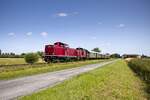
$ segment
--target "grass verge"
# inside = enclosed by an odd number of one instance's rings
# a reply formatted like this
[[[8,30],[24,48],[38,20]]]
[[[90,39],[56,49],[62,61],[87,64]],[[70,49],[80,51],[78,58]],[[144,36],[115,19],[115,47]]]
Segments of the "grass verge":
[[[49,88],[33,94],[19,98],[19,99],[24,100],[114,100],[118,99],[129,100],[146,100],[147,95],[144,91],[143,88],[145,87],[145,83],[143,82],[137,77],[135,75],[128,66],[123,60],[120,60],[115,63],[107,65],[104,66],[104,67],[96,69],[92,71],[76,76],[74,78],[67,80],[62,83],[51,88]]]
[[[31,75],[36,74],[42,73],[55,71],[65,69],[76,67],[79,67],[84,65],[98,63],[106,61],[109,61],[107,60],[88,60],[86,61],[71,62],[63,63],[55,63],[37,66],[33,65],[31,65],[20,67],[8,67],[8,68],[6,67],[0,68],[0,80],[9,79],[19,77]]]

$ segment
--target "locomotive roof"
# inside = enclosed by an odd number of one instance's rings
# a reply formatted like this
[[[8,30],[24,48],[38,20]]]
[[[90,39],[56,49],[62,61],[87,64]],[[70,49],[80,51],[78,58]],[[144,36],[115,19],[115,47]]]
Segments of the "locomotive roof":
[[[66,46],[68,46],[68,44],[60,42],[57,42],[53,44],[60,44]]]
[[[89,52],[87,49],[81,48],[80,47],[75,49],[80,50],[84,50],[88,52]]]

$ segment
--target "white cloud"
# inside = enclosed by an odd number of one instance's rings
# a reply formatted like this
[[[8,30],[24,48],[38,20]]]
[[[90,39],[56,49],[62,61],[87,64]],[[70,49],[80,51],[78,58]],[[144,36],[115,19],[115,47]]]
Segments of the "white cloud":
[[[32,34],[32,32],[30,32],[26,33],[27,36],[31,36]]]
[[[49,34],[46,32],[41,32],[40,34],[44,37],[45,37]]]
[[[12,32],[7,34],[10,36],[14,36],[16,34]]]
[[[60,12],[56,14],[55,15],[55,16],[62,17],[73,16],[79,14],[79,12],[74,12],[68,13],[64,12]]]
[[[56,15],[60,17],[64,17],[68,16],[68,14],[63,12],[57,14]]]
[[[120,24],[116,27],[121,28],[125,27],[125,24]]]

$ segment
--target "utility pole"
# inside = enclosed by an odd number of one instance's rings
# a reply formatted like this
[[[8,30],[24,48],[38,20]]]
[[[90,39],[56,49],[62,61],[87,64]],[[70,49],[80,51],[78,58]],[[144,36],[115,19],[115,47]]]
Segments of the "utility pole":
[[[2,53],[1,48],[0,50],[0,56]]]

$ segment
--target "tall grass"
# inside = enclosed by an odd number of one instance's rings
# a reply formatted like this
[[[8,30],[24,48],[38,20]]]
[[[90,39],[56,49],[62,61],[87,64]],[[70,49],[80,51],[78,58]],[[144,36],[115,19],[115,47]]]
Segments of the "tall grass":
[[[137,75],[138,75],[148,84],[147,88],[147,92],[150,93],[150,59],[132,59],[132,60],[128,62],[128,64],[135,73],[137,73]]]

